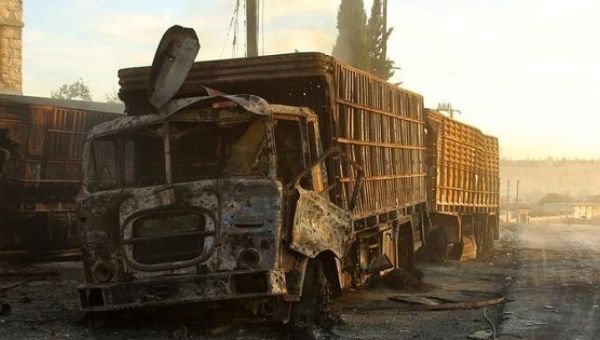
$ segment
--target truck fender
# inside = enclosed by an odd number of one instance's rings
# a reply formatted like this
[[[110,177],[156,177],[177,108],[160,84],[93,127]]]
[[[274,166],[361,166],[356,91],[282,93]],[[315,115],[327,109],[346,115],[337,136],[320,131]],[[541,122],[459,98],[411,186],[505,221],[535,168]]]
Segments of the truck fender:
[[[312,191],[306,190],[296,185],[299,195],[291,233],[290,248],[295,251],[310,258],[314,258],[327,251],[332,252],[338,259],[342,259],[346,251],[347,247],[351,242],[352,230],[352,221],[350,213],[330,202],[322,196]]]

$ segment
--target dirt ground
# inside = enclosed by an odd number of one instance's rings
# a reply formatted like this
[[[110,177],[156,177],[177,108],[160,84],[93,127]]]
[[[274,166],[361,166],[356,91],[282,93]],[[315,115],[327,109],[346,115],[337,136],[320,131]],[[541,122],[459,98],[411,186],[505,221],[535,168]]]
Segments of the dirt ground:
[[[313,332],[314,337],[322,339],[464,339],[478,331],[492,332],[492,323],[498,339],[600,339],[600,260],[600,226],[586,225],[507,226],[503,228],[493,256],[475,261],[438,264],[418,264],[423,274],[423,283],[400,287],[394,286],[363,289],[349,292],[334,302],[333,309],[338,321],[330,330]],[[248,326],[233,324],[225,328],[212,328],[191,307],[140,312],[130,312],[106,323],[89,323],[78,309],[78,300],[75,288],[81,281],[81,265],[77,262],[35,264],[34,270],[19,275],[19,267],[12,267],[0,276],[0,300],[12,309],[0,318],[0,339],[273,339],[298,337],[297,333],[278,325]],[[482,308],[439,311],[413,310],[412,305],[390,299],[404,294],[411,296],[432,296],[454,302],[486,301],[506,295],[507,302]]]

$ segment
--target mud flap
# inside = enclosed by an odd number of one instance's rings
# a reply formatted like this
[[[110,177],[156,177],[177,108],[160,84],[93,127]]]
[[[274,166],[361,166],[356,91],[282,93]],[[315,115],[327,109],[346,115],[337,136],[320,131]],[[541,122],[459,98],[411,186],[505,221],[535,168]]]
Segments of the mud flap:
[[[351,243],[350,237],[352,233],[351,214],[343,209],[333,204],[317,193],[303,189],[296,185],[299,195],[291,236],[290,248],[310,258],[314,258],[321,253],[328,250],[334,253],[337,258],[343,258],[347,244]]]
[[[462,252],[460,257],[460,261],[464,261],[471,260],[475,259],[477,256],[477,252],[478,246],[475,240],[475,237],[471,235],[463,235],[462,242]]]

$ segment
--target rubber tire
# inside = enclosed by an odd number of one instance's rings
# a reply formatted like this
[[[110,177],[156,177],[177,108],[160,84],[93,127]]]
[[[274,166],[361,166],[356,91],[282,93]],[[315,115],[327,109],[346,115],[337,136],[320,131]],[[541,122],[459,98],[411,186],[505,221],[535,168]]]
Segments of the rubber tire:
[[[493,229],[488,226],[484,226],[479,229],[481,234],[478,239],[477,250],[477,257],[483,256],[487,256],[493,252]]]
[[[449,250],[449,246],[447,236],[445,232],[442,228],[437,228],[430,233],[428,240],[428,253],[431,260],[437,262],[442,262],[448,258]]]
[[[486,231],[485,248],[488,253],[492,254],[494,250],[494,231],[492,226],[487,226]]]
[[[412,237],[412,230],[409,228],[402,228],[400,231],[400,235],[398,241],[397,249],[399,260],[399,267],[409,272],[414,269],[414,247]]]
[[[324,273],[322,264],[318,259],[313,259],[308,262],[303,284],[302,295],[299,302],[294,305],[291,314],[291,320],[292,324],[300,326],[306,324],[310,325],[327,326],[330,316],[331,286]]]
[[[463,242],[452,243],[452,247],[449,252],[448,258],[453,260],[460,261],[462,257],[463,254],[464,244]]]

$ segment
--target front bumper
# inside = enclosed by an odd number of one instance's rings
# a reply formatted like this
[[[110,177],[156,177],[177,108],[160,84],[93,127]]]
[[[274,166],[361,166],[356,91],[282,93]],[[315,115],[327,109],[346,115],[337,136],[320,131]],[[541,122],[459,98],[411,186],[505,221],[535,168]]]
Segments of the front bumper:
[[[285,276],[283,272],[276,270],[271,271],[237,271],[198,275],[185,275],[144,279],[127,282],[85,285],[78,287],[82,311],[105,311],[203,302],[265,297],[285,296],[287,292]]]

